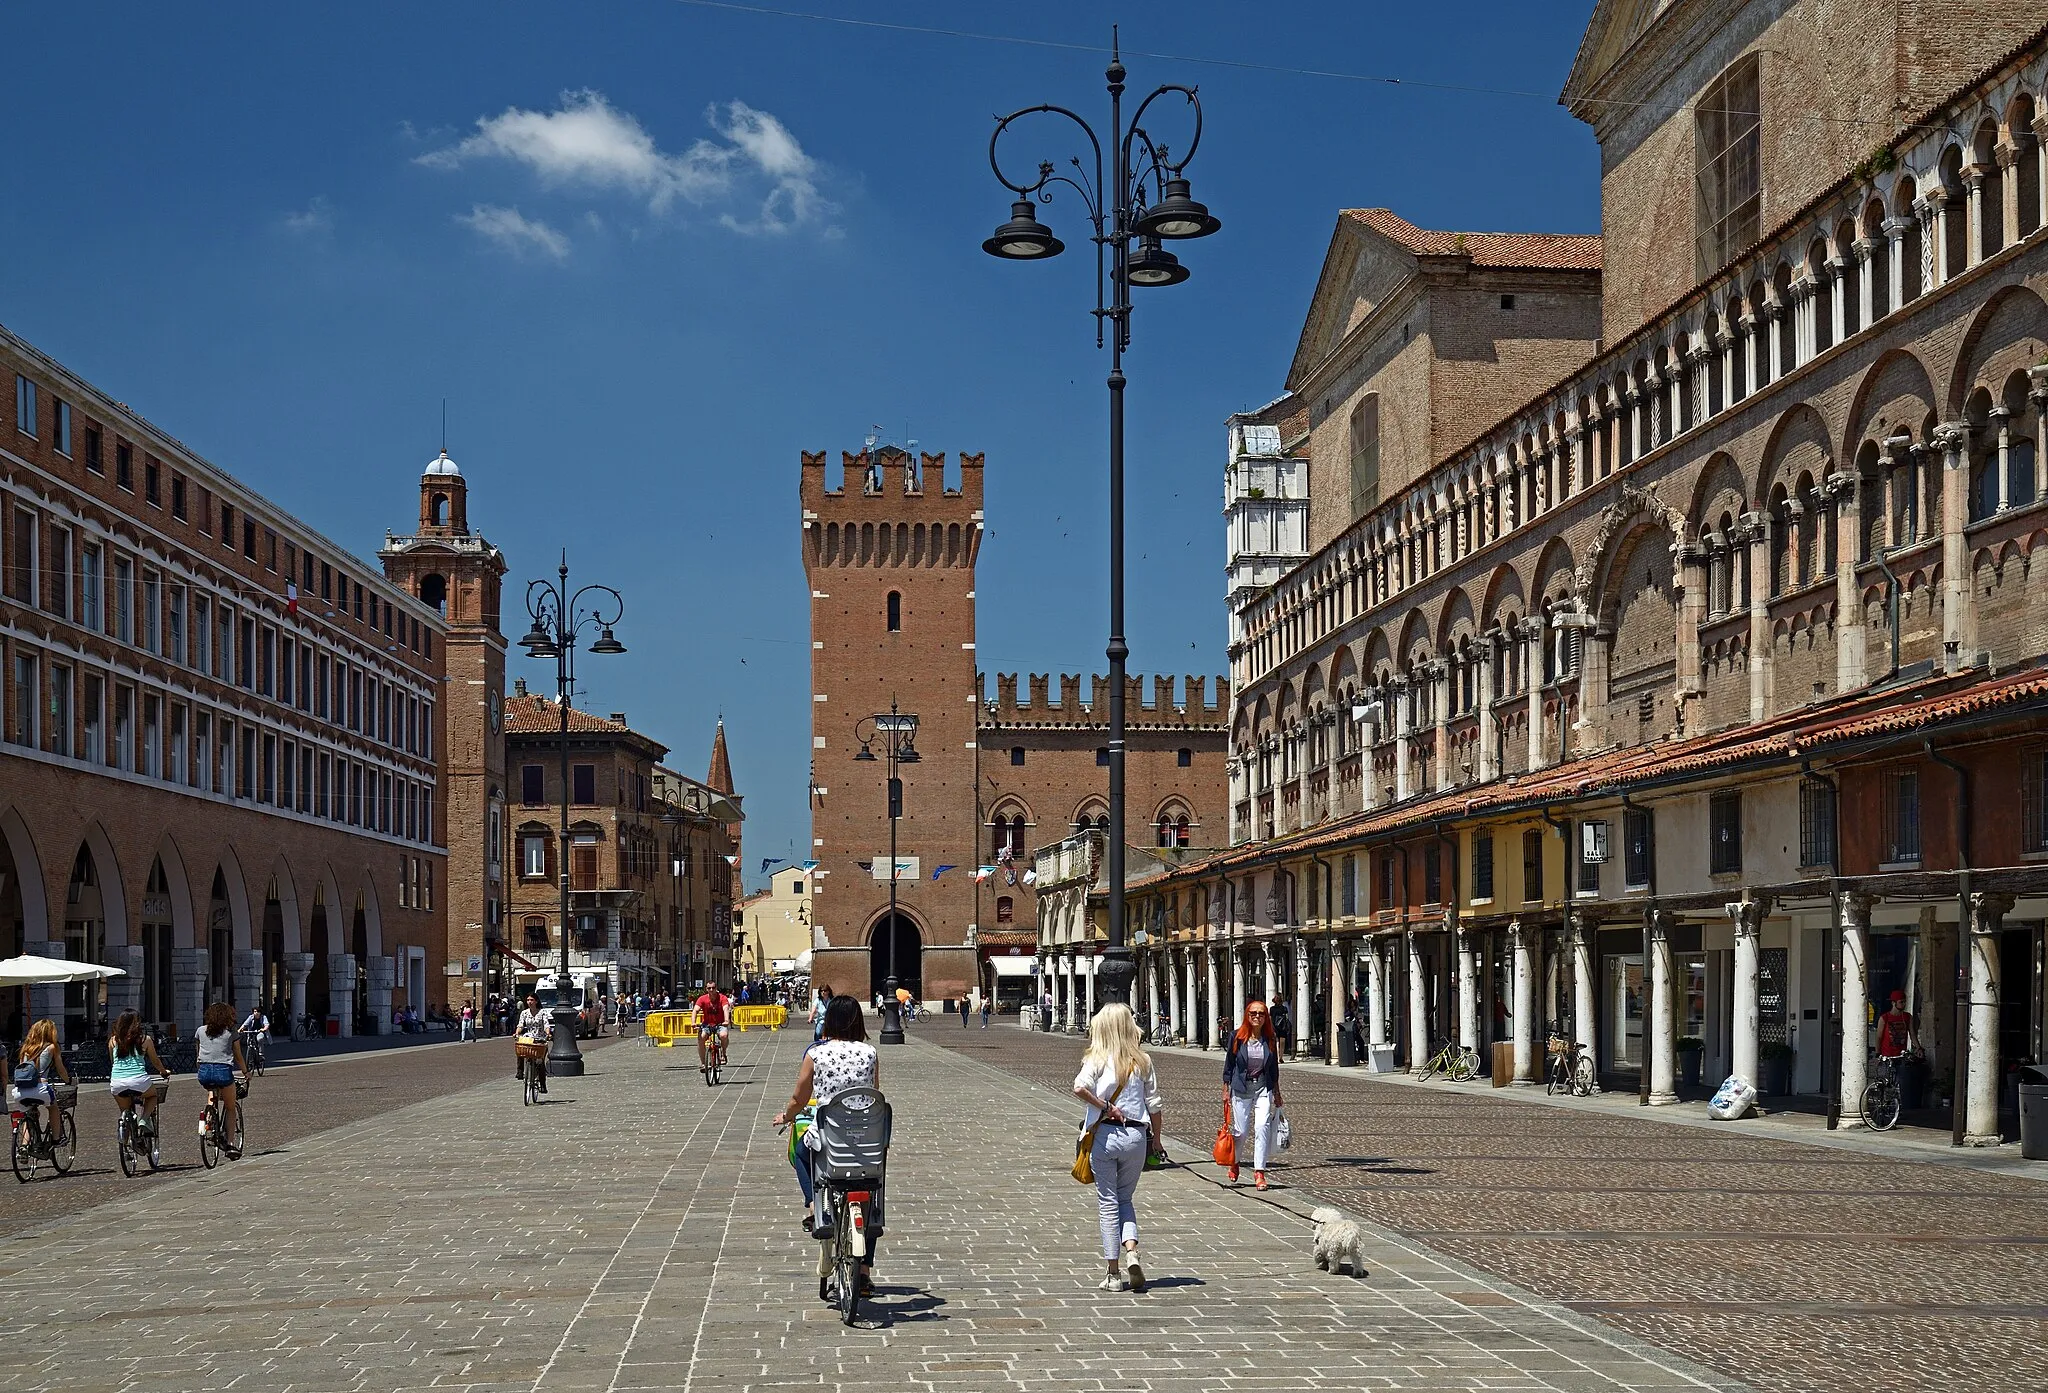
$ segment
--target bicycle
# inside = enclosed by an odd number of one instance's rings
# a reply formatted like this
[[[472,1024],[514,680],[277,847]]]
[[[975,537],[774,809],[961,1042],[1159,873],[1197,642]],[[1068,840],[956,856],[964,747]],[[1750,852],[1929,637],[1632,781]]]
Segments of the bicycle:
[[[1898,1123],[1903,1097],[1898,1073],[1907,1056],[1879,1057],[1876,1061],[1877,1074],[1866,1085],[1861,1098],[1862,1114],[1868,1128],[1879,1131],[1889,1130]]]
[[[133,1178],[145,1160],[152,1173],[162,1169],[160,1112],[168,1093],[169,1079],[156,1079],[153,1084],[157,1113],[146,1112],[139,1098],[121,1110],[117,1124],[117,1154],[124,1177]]]
[[[74,1111],[77,1086],[58,1082],[51,1084],[53,1103],[49,1105],[25,1104],[10,1089],[11,1161],[17,1180],[25,1185],[32,1179],[40,1162],[47,1161],[58,1175],[68,1174],[76,1159],[77,1135]],[[54,1128],[45,1128],[41,1109],[45,1106],[52,1108],[56,1121]]]
[[[883,1236],[883,1203],[891,1119],[891,1107],[879,1090],[867,1086],[847,1089],[817,1108],[813,1127],[820,1141],[813,1158],[813,1177],[832,1219],[825,1233],[813,1233],[820,1241],[819,1298],[836,1306],[844,1326],[857,1323],[860,1299],[873,1290],[866,1274],[873,1240]]]
[[[544,1041],[521,1039],[515,1045],[518,1063],[518,1075],[522,1090],[523,1106],[537,1105],[547,1093],[546,1046]]]
[[[707,1039],[710,1045],[703,1052],[703,1061],[699,1065],[707,1086],[717,1086],[721,1080],[721,1072],[728,1047],[720,1038],[717,1027],[699,1027],[700,1049]]]
[[[1419,1077],[1426,1082],[1440,1072],[1452,1081],[1463,1082],[1473,1078],[1477,1070],[1476,1051],[1446,1041],[1425,1063]]]
[[[239,1160],[242,1156],[245,1136],[245,1109],[237,1106],[232,1138],[227,1138],[227,1128],[222,1100],[209,1088],[200,1124],[199,1141],[202,1164],[209,1170],[217,1167],[221,1159]],[[246,1073],[236,1072],[233,1086],[238,1103],[247,1097],[248,1079]]]
[[[253,1076],[261,1077],[266,1071],[264,1052],[264,1031],[245,1031],[241,1034],[245,1059]]]
[[[1590,1056],[1580,1053],[1577,1041],[1554,1035],[1548,1041],[1549,1060],[1546,1085],[1547,1094],[1590,1096],[1594,1083],[1594,1068]]]

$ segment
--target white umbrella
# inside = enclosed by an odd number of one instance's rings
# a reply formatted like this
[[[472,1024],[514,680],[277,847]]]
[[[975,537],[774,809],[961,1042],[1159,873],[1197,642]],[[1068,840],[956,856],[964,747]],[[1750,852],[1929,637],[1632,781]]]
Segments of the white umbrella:
[[[0,961],[0,988],[56,984],[96,980],[125,975],[124,970],[92,963],[25,955]]]
[[[796,970],[800,972],[808,972],[812,969],[814,958],[814,951],[807,949],[800,953],[795,960]]]

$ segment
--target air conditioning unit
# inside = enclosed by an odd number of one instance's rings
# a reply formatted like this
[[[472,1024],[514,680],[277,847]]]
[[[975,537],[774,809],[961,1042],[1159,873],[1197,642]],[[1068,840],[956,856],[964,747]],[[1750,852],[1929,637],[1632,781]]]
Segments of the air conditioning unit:
[[[1609,824],[1603,820],[1581,822],[1580,827],[1580,861],[1586,864],[1604,864],[1610,860],[1609,841]]]

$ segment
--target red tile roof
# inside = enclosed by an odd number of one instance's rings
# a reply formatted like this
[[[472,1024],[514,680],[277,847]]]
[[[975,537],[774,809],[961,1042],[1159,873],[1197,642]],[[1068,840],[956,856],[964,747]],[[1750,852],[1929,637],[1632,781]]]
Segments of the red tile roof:
[[[1418,256],[1467,255],[1475,266],[1503,268],[1597,270],[1603,269],[1602,241],[1598,235],[1491,233],[1468,233],[1426,230],[1417,227],[1385,208],[1345,209],[1343,215],[1375,229]]]
[[[506,700],[504,710],[504,727],[509,734],[531,735],[559,733],[561,719],[558,704],[550,698],[530,696],[512,696]],[[629,728],[625,725],[572,707],[569,712],[569,727],[572,732],[587,733],[627,733]]]

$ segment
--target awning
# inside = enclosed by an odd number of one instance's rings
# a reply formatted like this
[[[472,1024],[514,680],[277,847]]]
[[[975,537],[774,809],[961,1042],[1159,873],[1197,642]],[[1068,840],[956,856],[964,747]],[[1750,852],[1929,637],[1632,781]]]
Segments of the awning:
[[[996,977],[1029,977],[1034,975],[1035,958],[1022,956],[992,957],[988,960]]]

